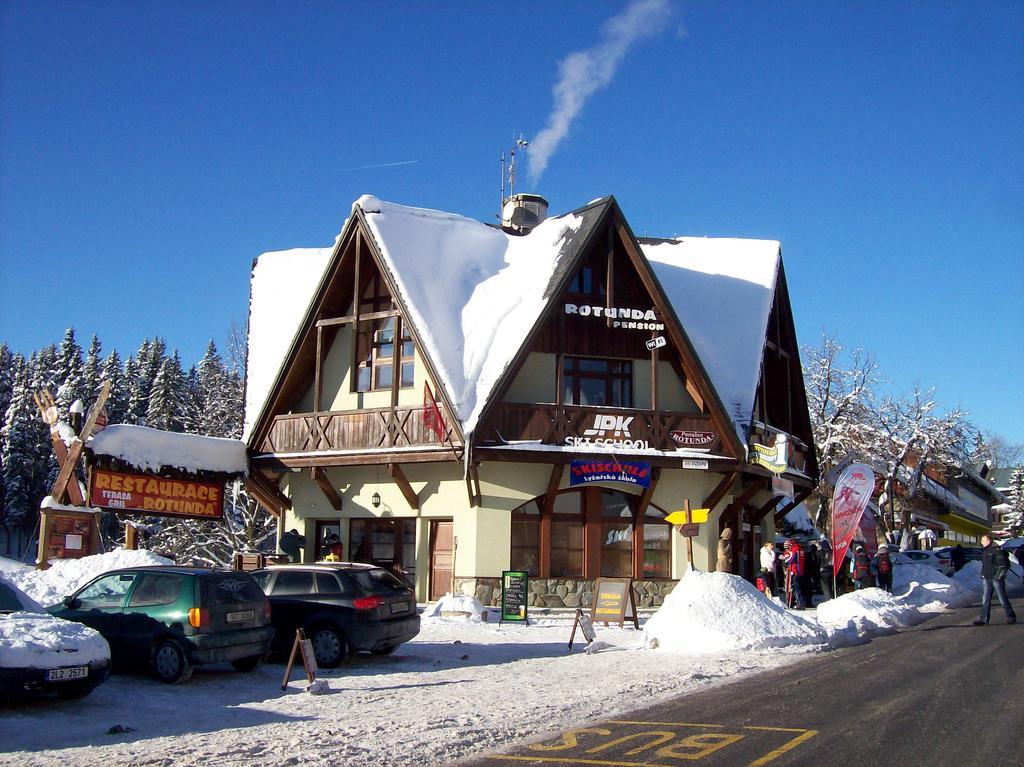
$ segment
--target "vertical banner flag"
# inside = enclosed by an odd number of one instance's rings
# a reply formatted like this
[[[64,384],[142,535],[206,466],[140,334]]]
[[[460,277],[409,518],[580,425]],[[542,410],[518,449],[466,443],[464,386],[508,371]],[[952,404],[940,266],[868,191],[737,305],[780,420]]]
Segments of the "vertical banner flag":
[[[861,463],[855,463],[847,467],[841,474],[835,486],[832,502],[832,538],[834,575],[838,574],[843,565],[845,555],[874,489],[874,474],[871,468]]]
[[[872,558],[877,554],[878,548],[876,525],[874,514],[870,509],[866,509],[863,514],[860,524],[860,530],[865,542],[864,544],[867,555]]]
[[[423,419],[424,425],[434,433],[442,443],[445,441],[445,430],[443,418],[435,399],[432,393],[428,382],[425,382],[423,406]]]

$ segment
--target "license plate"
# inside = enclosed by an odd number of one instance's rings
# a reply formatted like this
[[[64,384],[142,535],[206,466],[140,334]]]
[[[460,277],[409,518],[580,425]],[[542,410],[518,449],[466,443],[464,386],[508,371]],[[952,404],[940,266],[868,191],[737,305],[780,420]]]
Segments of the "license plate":
[[[390,612],[393,614],[407,611],[409,608],[409,602],[398,602],[390,604]]]
[[[242,611],[227,613],[226,618],[227,622],[232,623],[248,621],[254,619],[255,615],[255,611],[251,610]]]
[[[67,681],[81,679],[88,676],[89,666],[79,666],[77,667],[70,667],[47,670],[46,676],[47,681]]]

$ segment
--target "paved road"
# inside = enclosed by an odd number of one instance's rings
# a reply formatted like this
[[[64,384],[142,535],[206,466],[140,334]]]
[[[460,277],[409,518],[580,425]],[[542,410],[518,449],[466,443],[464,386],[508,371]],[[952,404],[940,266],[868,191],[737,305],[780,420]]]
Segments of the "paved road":
[[[873,767],[880,764],[907,767],[1024,767],[1024,623],[1006,626],[1001,608],[994,604],[990,626],[972,627],[977,607],[934,618],[916,627],[860,645],[817,656],[797,664],[630,713],[628,719],[584,724],[572,731],[475,760],[474,767],[525,765],[603,765],[607,767],[705,767],[813,765],[817,767]],[[1017,615],[1024,616],[1024,599],[1013,600]]]

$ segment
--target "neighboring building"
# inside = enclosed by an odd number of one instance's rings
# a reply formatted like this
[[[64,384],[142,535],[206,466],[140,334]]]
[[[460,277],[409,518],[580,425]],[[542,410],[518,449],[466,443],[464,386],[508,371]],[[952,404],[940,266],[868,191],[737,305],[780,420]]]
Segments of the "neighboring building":
[[[818,472],[779,242],[730,239],[636,239],[614,198],[603,198],[562,216],[543,220],[547,202],[532,195],[513,198],[511,221],[530,220],[533,226],[499,229],[460,216],[359,198],[333,248],[266,253],[254,262],[250,308],[245,438],[251,457],[250,487],[259,501],[279,515],[281,531],[296,527],[306,535],[305,560],[322,557],[327,536],[339,535],[349,557],[402,570],[422,600],[437,598],[454,587],[494,602],[503,570],[529,570],[534,605],[588,605],[594,578],[634,577],[642,604],[656,604],[686,570],[686,542],[663,518],[684,506],[712,509],[693,544],[696,567],[714,570],[717,539],[726,526],[734,530],[736,572],[751,578],[761,539],[774,534],[774,519],[803,499],[817,483]],[[747,459],[760,444],[759,464]]]

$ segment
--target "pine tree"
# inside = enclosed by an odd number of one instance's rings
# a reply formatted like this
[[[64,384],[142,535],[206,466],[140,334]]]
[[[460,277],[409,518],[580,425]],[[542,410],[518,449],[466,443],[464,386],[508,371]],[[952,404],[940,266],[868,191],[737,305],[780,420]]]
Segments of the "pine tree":
[[[95,402],[101,384],[102,354],[101,344],[97,335],[95,333],[91,339],[88,351],[86,356],[82,374],[81,396],[87,408]]]
[[[145,420],[146,406],[146,401],[142,394],[141,380],[138,364],[134,357],[130,356],[124,365],[125,408],[119,422],[133,425]]]
[[[110,381],[111,387],[106,406],[108,417],[110,423],[124,423],[124,416],[127,409],[128,394],[125,382],[126,377],[121,365],[120,357],[117,351],[113,350],[104,361],[100,373],[100,381]]]
[[[175,432],[183,432],[184,424],[187,387],[178,353],[175,351],[173,355],[164,359],[151,388],[146,415],[146,425],[152,428]]]
[[[39,448],[40,436],[35,422],[42,422],[36,416],[37,409],[32,394],[31,378],[32,372],[30,365],[17,355],[16,360],[11,400],[5,414],[2,430],[4,445],[2,456],[2,470],[4,490],[4,525],[9,528],[28,527],[32,522],[42,495],[40,491],[40,473],[45,471],[45,465],[40,462]]]
[[[13,380],[15,372],[15,357],[5,342],[0,347],[0,417],[4,416],[11,401],[13,386]],[[3,422],[0,420],[0,454],[2,454],[4,445],[2,429]],[[2,487],[2,477],[0,477],[0,503],[2,503],[3,496]],[[19,356],[20,364],[24,365],[24,359]]]
[[[210,340],[205,354],[198,366],[196,380],[196,401],[199,416],[196,426],[196,432],[204,435],[222,437],[231,436],[238,411],[238,403],[234,395],[234,388],[214,342]]]
[[[64,338],[58,351],[54,382],[57,387],[55,395],[59,414],[61,418],[66,418],[70,405],[77,399],[82,398],[83,370],[82,350],[75,338],[75,331],[73,327],[66,330]]]
[[[1009,480],[1009,490],[1007,494],[1007,502],[1011,506],[1011,510],[1003,515],[1003,521],[1012,538],[1020,536],[1024,530],[1024,466],[1017,466],[1011,474]]]

